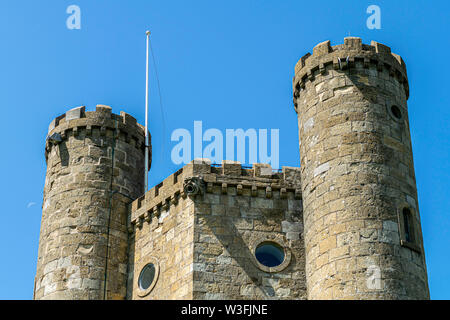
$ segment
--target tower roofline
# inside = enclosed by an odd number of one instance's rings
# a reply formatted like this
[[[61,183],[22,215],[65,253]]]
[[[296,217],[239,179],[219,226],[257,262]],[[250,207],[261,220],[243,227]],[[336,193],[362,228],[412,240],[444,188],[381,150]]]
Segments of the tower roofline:
[[[313,54],[307,53],[298,61],[295,67],[295,74],[293,81],[294,93],[298,92],[301,88],[304,88],[306,82],[311,81],[319,74],[325,74],[327,69],[342,70],[354,68],[356,63],[361,63],[366,68],[374,67],[379,71],[386,69],[390,76],[398,78],[399,83],[403,84],[407,100],[409,96],[409,89],[406,66],[401,56],[391,52],[391,48],[372,40],[370,45],[363,44],[361,38],[357,37],[346,37],[343,44],[332,46],[329,40],[317,44],[313,49]]]
[[[114,114],[110,106],[102,105],[97,105],[95,111],[86,111],[86,106],[80,106],[72,109],[52,120],[49,126],[47,138],[55,134],[59,134],[64,141],[69,134],[77,136],[82,132],[87,136],[96,135],[95,130],[101,136],[111,136],[121,137],[128,143],[144,152],[145,146],[144,126],[138,123],[134,117],[124,111],[120,111],[120,115]],[[54,144],[47,139],[45,149],[45,154],[46,160]],[[149,150],[150,158],[151,160],[151,150]]]

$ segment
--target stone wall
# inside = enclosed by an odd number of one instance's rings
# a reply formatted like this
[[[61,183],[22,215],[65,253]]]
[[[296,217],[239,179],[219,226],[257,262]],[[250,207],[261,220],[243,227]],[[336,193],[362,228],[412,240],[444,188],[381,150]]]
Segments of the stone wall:
[[[140,299],[159,300],[192,299],[193,257],[194,205],[190,199],[182,196],[178,191],[182,189],[182,180],[174,184],[174,174],[167,179],[163,181],[164,187],[160,188],[159,197],[155,195],[156,188],[151,189],[146,195],[132,204],[133,211],[132,218],[133,227],[132,231],[133,235],[130,245],[130,266],[128,299]],[[141,290],[138,281],[141,270],[149,263],[153,264],[158,268],[155,282],[150,290]],[[155,199],[164,199],[165,195],[170,199],[170,191],[174,191],[172,201],[156,202]]]
[[[270,167],[256,164],[252,169],[243,169],[239,163],[225,161],[221,167],[213,167],[206,160],[195,160],[132,204],[131,223],[135,227],[134,262],[133,288],[130,297],[137,299],[304,299],[306,295],[302,216],[299,169],[285,167],[281,173],[273,173]],[[260,264],[255,258],[254,251],[257,245],[265,241],[274,241],[284,248],[287,257],[282,265],[271,269]],[[159,276],[150,292],[139,290],[138,278],[140,272],[147,262],[156,262],[159,268]]]
[[[124,299],[126,295],[128,231],[127,233],[128,204],[143,193],[144,160],[144,150],[143,145],[144,131],[134,118],[123,112],[119,115],[112,114],[110,107],[98,105],[94,112],[86,112],[84,107],[75,108],[54,120],[50,125],[46,148],[47,170],[45,185],[34,299],[103,299],[105,276],[107,281],[107,299]]]
[[[409,91],[405,65],[401,57],[390,52],[390,48],[375,42],[369,46],[362,43],[360,38],[349,37],[345,39],[344,44],[331,47],[329,40],[314,47],[313,55],[307,54],[296,64],[294,82],[294,104],[298,115],[304,212],[308,299],[429,299],[429,293],[416,190],[407,105]],[[413,214],[411,223],[415,234],[414,241],[405,241],[402,209],[410,210]]]

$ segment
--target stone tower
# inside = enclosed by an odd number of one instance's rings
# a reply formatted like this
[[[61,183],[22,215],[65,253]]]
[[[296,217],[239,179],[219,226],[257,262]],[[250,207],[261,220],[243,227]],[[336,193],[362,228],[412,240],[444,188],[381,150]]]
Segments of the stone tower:
[[[144,128],[131,116],[123,112],[119,115],[111,114],[111,107],[98,105],[94,112],[86,112],[84,107],[75,108],[55,119],[50,125],[45,151],[47,166],[36,278],[35,279],[34,299],[125,299],[126,293],[128,246],[128,204],[144,193]]]
[[[413,162],[407,104],[409,93],[408,82],[405,65],[401,57],[391,52],[390,47],[374,42],[369,45],[362,44],[361,38],[349,37],[344,40],[344,44],[331,47],[330,40],[319,44],[309,53],[300,59],[295,68],[294,87],[294,103],[298,118],[300,145],[303,209],[304,218],[308,299],[429,299],[429,293]]]

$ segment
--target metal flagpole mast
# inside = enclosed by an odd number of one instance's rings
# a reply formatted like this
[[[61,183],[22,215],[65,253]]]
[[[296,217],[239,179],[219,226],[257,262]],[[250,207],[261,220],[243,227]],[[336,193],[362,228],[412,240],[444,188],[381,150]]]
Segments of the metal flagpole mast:
[[[145,173],[144,194],[147,192],[148,188],[148,166],[149,158],[148,153],[149,143],[148,138],[149,140],[148,133],[148,108],[149,86],[149,43],[150,31],[146,31],[147,40],[146,45],[146,87],[145,110],[145,165],[144,169]]]

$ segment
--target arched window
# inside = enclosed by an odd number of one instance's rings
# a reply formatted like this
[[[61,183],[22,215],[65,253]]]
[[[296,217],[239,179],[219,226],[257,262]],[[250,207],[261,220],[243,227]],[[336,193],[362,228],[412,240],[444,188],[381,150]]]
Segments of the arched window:
[[[403,211],[404,229],[405,235],[405,239],[406,241],[414,243],[415,242],[414,231],[413,217],[410,209],[408,208],[404,208]]]
[[[417,241],[417,224],[414,212],[414,210],[407,206],[403,206],[399,212],[400,239],[402,246],[407,247],[411,249],[420,253],[421,251],[419,244]]]

